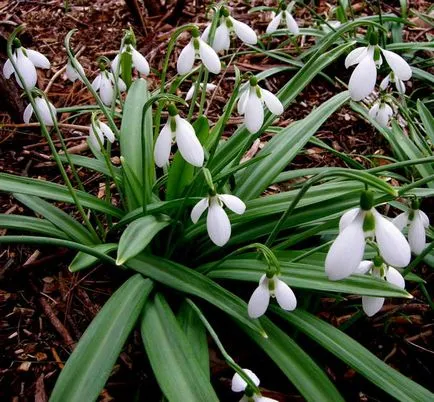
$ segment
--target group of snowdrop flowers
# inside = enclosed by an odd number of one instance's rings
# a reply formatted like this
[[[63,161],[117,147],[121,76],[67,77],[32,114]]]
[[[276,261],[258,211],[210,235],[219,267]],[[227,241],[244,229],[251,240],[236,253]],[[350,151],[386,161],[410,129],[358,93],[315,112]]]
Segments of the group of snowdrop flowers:
[[[339,223],[339,233],[329,250],[325,262],[325,271],[330,280],[338,280],[343,279],[353,274],[369,273],[374,276],[383,279],[404,289],[404,280],[397,268],[405,268],[411,260],[411,252],[417,255],[421,253],[426,245],[426,238],[425,229],[429,224],[428,218],[424,212],[419,210],[419,204],[416,200],[412,202],[412,207],[409,212],[405,212],[397,216],[394,220],[390,220],[380,214],[373,206],[373,193],[369,191],[364,191],[361,196],[359,208],[352,209],[343,214]],[[363,297],[362,302],[363,308],[367,315],[371,316],[380,310],[384,302],[384,298]],[[373,262],[363,261],[364,253],[367,241],[378,250],[378,255]],[[409,226],[408,235],[408,241],[401,232],[407,225]]]

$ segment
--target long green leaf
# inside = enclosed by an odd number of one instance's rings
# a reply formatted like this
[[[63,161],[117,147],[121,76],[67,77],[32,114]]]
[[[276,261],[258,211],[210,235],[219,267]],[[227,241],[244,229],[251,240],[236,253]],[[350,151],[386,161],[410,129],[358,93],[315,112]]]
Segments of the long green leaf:
[[[69,154],[69,158],[71,161],[74,165],[84,167],[95,171],[103,174],[109,177],[112,177],[110,170],[107,166],[106,161],[79,155]],[[112,166],[113,171],[119,183],[122,179],[122,175],[120,167]],[[58,156],[63,162],[67,162],[68,158],[62,154]]]
[[[113,366],[127,338],[134,326],[153,286],[152,281],[143,279],[141,275],[135,275],[128,280],[114,293],[95,318],[82,336],[76,348],[68,360],[59,377],[50,398],[50,402],[79,402],[96,400],[110,375]]]
[[[78,252],[69,266],[69,270],[72,272],[75,272],[89,268],[95,265],[100,262],[100,258],[80,251]],[[107,254],[117,249],[119,245],[116,243],[108,243],[104,244],[100,244],[93,247],[94,250],[98,252],[103,254]]]
[[[53,236],[62,239],[67,239],[68,237],[64,232],[58,229],[51,223],[47,220],[43,219],[25,216],[10,214],[0,214],[0,228],[10,229],[15,230],[22,232],[32,232],[37,233],[41,235]]]
[[[167,302],[162,294],[156,294],[153,300],[148,301],[144,309],[141,326],[142,339],[155,376],[163,392],[169,401],[190,402],[219,401],[202,367],[197,360],[193,345],[189,342]]]
[[[402,402],[429,402],[434,400],[434,394],[408,378],[389,366],[374,355],[367,349],[341,331],[305,311],[298,309],[291,313],[287,313],[277,308],[273,308],[273,311],[325,348],[393,397]]]
[[[417,108],[424,127],[427,134],[430,139],[432,145],[433,143],[434,146],[434,118],[433,116],[425,105],[419,100],[417,102]]]

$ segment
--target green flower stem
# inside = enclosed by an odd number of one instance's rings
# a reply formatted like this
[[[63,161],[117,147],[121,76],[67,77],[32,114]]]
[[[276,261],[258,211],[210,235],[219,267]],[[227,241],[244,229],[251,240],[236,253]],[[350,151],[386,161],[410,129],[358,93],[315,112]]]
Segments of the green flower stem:
[[[315,253],[327,248],[335,241],[333,240],[331,240],[316,247],[311,249],[308,251],[289,261],[292,263],[294,263],[300,261],[305,258]]]
[[[207,89],[207,85],[209,76],[209,74],[208,70],[205,69],[204,78],[203,77],[202,87],[202,91],[200,101],[200,105],[198,114],[198,118],[202,117],[205,102],[206,98]]]
[[[434,180],[434,175],[431,175],[424,178],[414,182],[408,185],[404,186],[399,189],[399,195],[402,196],[409,192],[414,188],[417,188],[425,184]]]
[[[204,68],[202,64],[199,69],[199,72],[196,80],[193,85],[194,85],[194,90],[192,98],[190,102],[190,106],[188,114],[187,119],[190,122],[192,118],[196,101],[200,90],[200,85],[204,71]]]

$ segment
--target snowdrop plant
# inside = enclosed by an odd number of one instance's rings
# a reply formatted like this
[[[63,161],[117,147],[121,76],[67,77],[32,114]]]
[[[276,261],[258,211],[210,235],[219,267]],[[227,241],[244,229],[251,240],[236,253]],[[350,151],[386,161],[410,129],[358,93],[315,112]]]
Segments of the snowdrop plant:
[[[369,111],[369,116],[374,120],[381,126],[384,127],[388,127],[391,116],[393,116],[393,110],[389,104],[383,101],[380,100],[375,102],[372,106]]]
[[[258,132],[262,127],[264,119],[264,110],[263,105],[265,104],[268,109],[275,115],[281,115],[284,111],[283,106],[279,99],[274,94],[269,91],[264,89],[259,86],[256,78],[252,77],[249,81],[249,85],[247,85],[241,90],[241,94],[239,98],[237,107],[239,115],[244,115],[244,122],[248,130],[252,133]]]
[[[91,124],[89,128],[89,136],[88,138],[90,142],[97,150],[101,150],[105,141],[105,137],[112,144],[115,140],[115,136],[113,132],[107,124],[96,119],[95,115],[92,115]]]
[[[299,35],[299,28],[297,23],[293,17],[291,13],[293,6],[296,3],[292,2],[287,6],[282,0],[278,12],[272,14],[272,19],[268,25],[266,29],[266,34],[271,34],[275,32],[283,22],[288,30],[288,31],[295,35]]]
[[[35,106],[44,124],[48,126],[53,126],[55,121],[55,117],[57,112],[55,106],[43,96],[38,95],[34,97]],[[30,102],[24,110],[23,121],[28,124],[34,112],[34,108]]]
[[[85,75],[85,73],[83,67],[82,68],[81,64],[78,64],[80,73],[73,67],[71,61],[68,60],[66,67],[65,74],[66,72],[66,76],[71,82],[75,82],[78,78],[78,80],[82,81],[80,74],[81,72],[81,75]]]
[[[390,82],[395,84],[395,87],[398,93],[403,94],[405,94],[406,90],[405,84],[403,80],[395,76],[395,74],[393,71],[387,75],[381,82],[380,84],[380,88],[385,91],[388,87],[390,83]]]
[[[116,96],[114,88],[115,79],[113,73],[106,70],[104,66],[100,65],[101,70],[92,83],[92,86],[95,91],[99,91],[99,94],[102,101],[106,106],[111,106]],[[126,85],[122,78],[118,77],[117,81],[117,85],[120,92],[126,91]]]
[[[123,59],[131,59],[131,65],[140,73],[144,75],[149,75],[150,71],[149,64],[144,56],[139,52],[138,52],[134,46],[134,40],[131,35],[127,35],[126,37],[124,46],[122,47],[120,51],[115,57],[111,63],[111,69],[114,74],[120,73],[121,74],[123,73],[122,68],[123,63],[122,62]]]
[[[187,101],[191,100],[193,97],[193,96],[195,89],[195,84],[193,84],[189,89],[186,94],[185,99]],[[215,90],[216,86],[215,84],[207,83],[205,87],[207,93],[211,92]],[[199,85],[199,88],[203,89],[204,86],[201,82]]]
[[[240,402],[277,402],[276,400],[271,398],[265,397],[260,394],[254,392],[254,391],[241,376],[237,373],[235,373],[232,379],[231,388],[233,392],[244,392],[243,396],[240,400]],[[253,382],[257,387],[260,383],[259,378],[251,370],[247,369],[243,369],[243,371]]]

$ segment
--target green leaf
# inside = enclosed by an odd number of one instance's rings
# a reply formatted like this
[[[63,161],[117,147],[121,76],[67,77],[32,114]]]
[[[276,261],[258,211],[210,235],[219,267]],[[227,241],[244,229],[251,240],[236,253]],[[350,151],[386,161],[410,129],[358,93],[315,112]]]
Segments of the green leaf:
[[[66,187],[62,185],[41,180],[30,178],[12,175],[4,173],[0,173],[0,191],[30,195],[34,195],[43,198],[70,203],[74,203],[74,201]],[[101,200],[94,196],[80,190],[76,190],[76,194],[83,206],[91,209],[105,213],[114,217],[120,218],[125,214],[121,210]]]
[[[434,145],[434,118],[426,106],[419,100],[417,102],[417,108],[424,127],[427,134],[432,144]]]
[[[170,218],[164,215],[161,215],[157,217],[152,215],[147,215],[132,222],[123,233],[119,241],[119,244],[116,263],[118,265],[122,265],[127,261],[138,254],[145,249],[157,233],[159,232],[170,224]]]
[[[260,320],[268,335],[267,339],[261,338],[258,334],[243,326],[241,327],[252,339],[276,364],[300,392],[307,401],[317,402],[319,401],[324,402],[328,401],[333,402],[342,401],[344,400],[330,380],[319,366],[299,347],[295,341],[286,334],[268,318],[262,317]]]
[[[111,173],[109,168],[107,166],[105,160],[101,160],[84,156],[71,154],[68,156],[74,165],[84,167],[91,170],[101,173],[111,178]],[[118,181],[121,182],[122,178],[121,169],[115,166],[112,166],[113,170]],[[68,161],[66,155],[60,153],[59,157],[61,161],[66,162]]]
[[[154,256],[142,254],[126,262],[126,266],[150,278],[167,286],[187,294],[196,296],[207,301],[244,324],[248,327],[264,336],[265,334],[259,323],[250,319],[247,313],[247,306],[245,302],[213,281],[211,279],[184,266],[162,258]]]
[[[73,240],[88,245],[94,244],[96,241],[87,229],[81,224],[65,212],[51,204],[37,197],[29,195],[14,193],[14,198],[36,213],[40,214],[54,225],[68,237]]]
[[[112,368],[116,361],[127,338],[134,326],[153,286],[152,281],[143,279],[141,275],[134,275],[123,284],[110,298],[92,322],[83,335],[74,351],[60,374],[50,398],[50,402],[72,402],[93,401],[97,399],[111,373]]]
[[[364,347],[344,333],[327,323],[303,310],[298,309],[292,312],[287,313],[280,309],[272,307],[272,310],[291,324],[325,348],[373,383],[399,401],[417,402],[428,402],[434,400],[434,394],[395,370],[379,359]]]
[[[213,389],[210,382],[198,361],[192,345],[186,337],[167,302],[162,294],[156,294],[154,299],[149,301],[145,306],[142,318],[141,327],[142,339],[155,376],[163,392],[169,401],[190,402],[219,401]]]
[[[10,214],[0,214],[0,228],[16,230],[22,232],[32,232],[37,233],[43,235],[51,236],[63,239],[67,239],[68,237],[64,232],[58,229],[51,223],[47,220],[43,219],[25,216]]]
[[[69,270],[72,272],[75,272],[89,268],[101,261],[100,258],[88,254],[82,251],[78,252],[69,266]],[[118,247],[118,243],[108,243],[104,244],[101,244],[94,246],[94,250],[104,254],[108,254],[112,251],[116,250]]]

